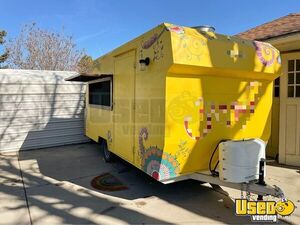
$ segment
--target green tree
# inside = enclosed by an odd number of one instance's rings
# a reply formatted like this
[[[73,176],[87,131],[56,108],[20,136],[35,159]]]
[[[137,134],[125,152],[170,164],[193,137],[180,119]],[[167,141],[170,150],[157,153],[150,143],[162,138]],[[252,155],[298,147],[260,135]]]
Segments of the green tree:
[[[1,64],[2,64],[7,60],[9,55],[7,50],[2,54],[0,56],[0,70],[2,68],[5,68],[1,66]],[[6,31],[2,30],[1,32],[0,30],[0,45],[3,45],[5,42],[4,38],[7,34]]]

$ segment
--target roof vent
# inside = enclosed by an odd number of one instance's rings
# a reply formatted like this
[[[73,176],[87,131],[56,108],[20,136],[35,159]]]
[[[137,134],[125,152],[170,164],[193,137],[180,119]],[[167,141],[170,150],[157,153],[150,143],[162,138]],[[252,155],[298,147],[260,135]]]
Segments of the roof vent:
[[[200,32],[215,32],[215,28],[209,25],[204,25],[200,26],[191,27],[193,28]]]

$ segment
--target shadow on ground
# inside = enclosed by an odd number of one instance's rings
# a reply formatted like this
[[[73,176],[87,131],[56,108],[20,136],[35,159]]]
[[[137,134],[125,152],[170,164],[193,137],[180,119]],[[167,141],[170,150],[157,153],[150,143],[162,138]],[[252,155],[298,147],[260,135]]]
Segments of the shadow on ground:
[[[9,196],[8,200],[16,203],[6,206],[2,205],[0,213],[6,213],[6,219],[10,216],[14,217],[15,224],[22,223],[27,220],[30,225],[30,218],[33,224],[188,224],[211,223],[251,223],[250,219],[246,217],[235,217],[234,212],[234,203],[231,198],[215,191],[207,185],[203,185],[195,181],[184,181],[167,185],[157,182],[139,170],[121,160],[116,160],[113,164],[104,163],[97,144],[86,144],[65,146],[40,150],[19,152],[19,162],[16,155],[1,156],[1,176],[0,196]],[[99,191],[92,188],[90,182],[94,177],[106,172],[110,172],[128,186],[127,190],[112,192]],[[30,216],[28,217],[27,203],[28,203]],[[8,224],[7,221],[0,221],[0,223]],[[8,213],[15,212],[15,214]]]

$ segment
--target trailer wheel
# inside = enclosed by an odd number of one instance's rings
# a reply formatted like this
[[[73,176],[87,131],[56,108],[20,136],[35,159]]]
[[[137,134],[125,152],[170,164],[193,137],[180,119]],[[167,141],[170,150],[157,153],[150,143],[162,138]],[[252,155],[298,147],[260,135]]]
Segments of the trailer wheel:
[[[103,155],[105,162],[112,162],[114,157],[113,153],[110,151],[109,150],[107,146],[107,142],[106,141],[102,141],[100,145],[101,147],[101,149],[103,153]]]

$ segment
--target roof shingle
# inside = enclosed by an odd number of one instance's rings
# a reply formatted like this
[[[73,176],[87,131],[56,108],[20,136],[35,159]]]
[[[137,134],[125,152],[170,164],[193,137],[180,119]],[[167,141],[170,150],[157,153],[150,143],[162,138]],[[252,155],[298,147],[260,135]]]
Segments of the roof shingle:
[[[255,40],[265,40],[271,38],[280,36],[293,33],[300,32],[300,13],[293,13],[288,15],[266,23],[236,35],[237,36],[244,39]]]

